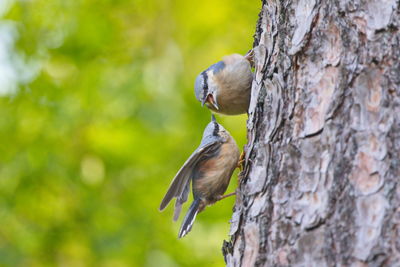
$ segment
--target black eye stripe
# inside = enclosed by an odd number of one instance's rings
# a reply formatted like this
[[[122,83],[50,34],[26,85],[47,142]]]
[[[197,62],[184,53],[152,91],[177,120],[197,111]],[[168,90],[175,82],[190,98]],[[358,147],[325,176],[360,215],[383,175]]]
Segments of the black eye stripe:
[[[208,74],[207,76],[206,71],[203,71],[201,74],[203,78],[203,99],[207,96],[208,92]]]
[[[216,122],[214,122],[214,127],[213,136],[218,136],[219,128],[219,124]]]

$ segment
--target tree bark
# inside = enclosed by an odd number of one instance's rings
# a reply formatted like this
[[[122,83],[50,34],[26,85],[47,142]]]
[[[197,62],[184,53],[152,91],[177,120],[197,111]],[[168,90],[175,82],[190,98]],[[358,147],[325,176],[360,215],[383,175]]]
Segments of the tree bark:
[[[308,0],[288,1],[264,0],[257,27],[254,46],[255,56],[255,75],[247,125],[248,135],[245,168],[242,173],[231,223],[231,240],[223,243],[223,251],[227,266],[400,266],[400,32],[400,3],[395,0],[336,0],[328,1]]]

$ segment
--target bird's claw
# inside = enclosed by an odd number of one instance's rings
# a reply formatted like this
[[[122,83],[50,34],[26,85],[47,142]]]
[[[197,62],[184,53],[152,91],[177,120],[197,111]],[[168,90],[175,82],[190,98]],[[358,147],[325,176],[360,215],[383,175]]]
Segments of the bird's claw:
[[[226,195],[218,196],[217,201],[219,201],[223,199],[231,196],[236,195],[236,192],[234,192]]]
[[[248,60],[252,68],[253,66],[254,68],[254,58],[255,52],[254,54],[254,49],[252,49],[248,51],[245,56],[244,56],[246,60]]]
[[[238,167],[241,172],[244,168],[245,160],[245,151],[241,151],[243,152],[240,155],[239,160],[237,164],[237,169]]]

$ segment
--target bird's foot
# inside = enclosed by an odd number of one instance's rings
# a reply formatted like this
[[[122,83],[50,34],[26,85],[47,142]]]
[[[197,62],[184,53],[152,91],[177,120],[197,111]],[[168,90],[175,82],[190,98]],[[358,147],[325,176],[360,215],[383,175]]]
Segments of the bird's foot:
[[[244,56],[246,60],[248,60],[252,68],[253,66],[254,68],[254,58],[255,52],[254,54],[254,49],[250,49],[252,50],[249,50],[245,56]]]
[[[218,196],[218,200],[216,201],[219,201],[226,198],[231,196],[236,195],[236,192],[234,192],[226,195]]]
[[[239,160],[237,164],[237,169],[238,167],[241,172],[244,168],[245,160],[245,151],[241,151],[243,152],[240,155]]]

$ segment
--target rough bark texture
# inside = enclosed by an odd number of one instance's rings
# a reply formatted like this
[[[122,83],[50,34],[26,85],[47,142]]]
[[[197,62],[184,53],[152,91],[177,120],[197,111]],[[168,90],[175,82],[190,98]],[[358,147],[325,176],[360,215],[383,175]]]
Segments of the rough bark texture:
[[[329,1],[307,0],[290,1],[264,0],[255,37],[255,79],[253,83],[248,123],[248,143],[246,149],[246,165],[239,188],[231,224],[231,240],[224,243],[223,250],[227,266],[400,266],[400,23],[400,3],[395,0],[336,0]]]

